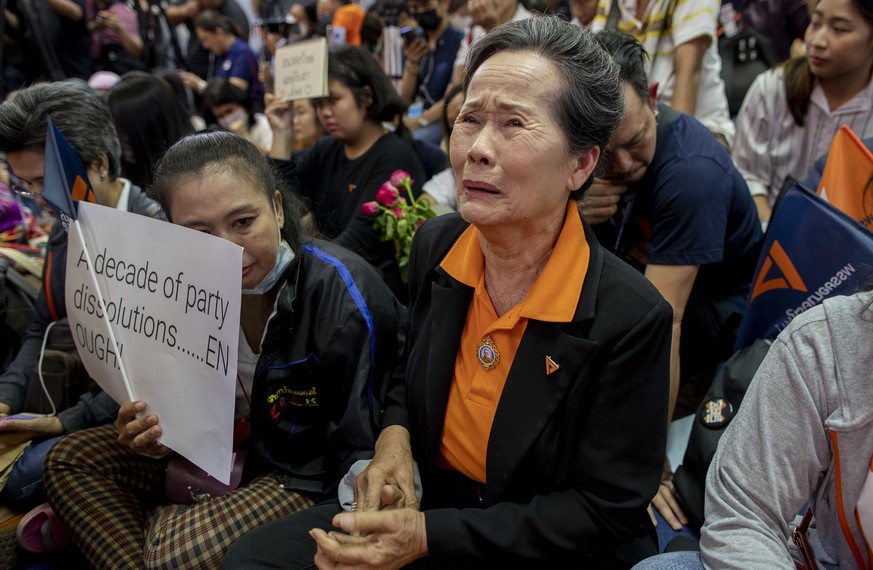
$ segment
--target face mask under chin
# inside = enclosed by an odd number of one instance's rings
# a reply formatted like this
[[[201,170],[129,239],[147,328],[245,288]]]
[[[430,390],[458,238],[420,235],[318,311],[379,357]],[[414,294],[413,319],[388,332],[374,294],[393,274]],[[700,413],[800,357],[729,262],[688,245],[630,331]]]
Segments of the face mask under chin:
[[[277,252],[277,260],[270,272],[254,287],[250,289],[243,289],[241,294],[248,295],[262,295],[270,291],[275,286],[295,257],[295,254],[286,241],[282,240],[279,245]]]
[[[231,128],[237,123],[242,122],[243,127],[248,128],[248,113],[241,107],[236,110],[226,115],[217,121],[223,129],[230,131],[234,129]]]

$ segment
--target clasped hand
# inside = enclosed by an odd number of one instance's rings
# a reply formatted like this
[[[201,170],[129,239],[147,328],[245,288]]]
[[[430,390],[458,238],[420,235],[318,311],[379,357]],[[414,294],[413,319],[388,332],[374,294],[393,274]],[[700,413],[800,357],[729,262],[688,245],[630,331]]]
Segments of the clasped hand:
[[[344,513],[334,516],[332,524],[344,531],[327,533],[320,529],[314,529],[309,533],[317,543],[317,550],[314,561],[320,570],[345,568],[391,570],[400,568],[427,554],[427,545],[424,513],[405,508],[385,511]]]
[[[414,472],[408,431],[400,426],[390,426],[384,429],[377,442],[375,456],[368,466],[355,480],[356,512],[338,514],[331,523],[343,532],[313,529],[310,533],[317,543],[316,565],[321,570],[334,568],[389,569],[399,568],[427,554],[427,544],[424,514],[420,512],[414,486]]]

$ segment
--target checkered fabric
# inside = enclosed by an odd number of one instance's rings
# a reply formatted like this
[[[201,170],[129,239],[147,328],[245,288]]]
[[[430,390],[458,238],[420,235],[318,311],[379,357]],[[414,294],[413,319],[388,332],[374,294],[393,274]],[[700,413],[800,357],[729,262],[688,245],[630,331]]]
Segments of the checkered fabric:
[[[155,460],[138,455],[118,443],[113,425],[109,425],[77,432],[59,441],[48,455],[45,468],[45,487],[49,501],[67,530],[69,537],[95,569],[186,568],[218,568],[227,547],[241,535],[259,525],[311,506],[318,496],[281,489],[276,480],[276,472],[265,473],[225,496],[192,506],[168,504],[164,494],[165,460]]]

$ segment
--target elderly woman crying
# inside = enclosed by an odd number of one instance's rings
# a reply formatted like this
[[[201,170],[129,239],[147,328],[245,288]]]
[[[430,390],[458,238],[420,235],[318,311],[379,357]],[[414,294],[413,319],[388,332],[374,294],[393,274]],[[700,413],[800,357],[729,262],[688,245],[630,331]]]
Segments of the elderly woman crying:
[[[617,550],[638,539],[646,541],[651,526],[645,508],[658,487],[666,438],[671,309],[649,282],[600,247],[578,214],[572,198],[588,185],[623,110],[619,69],[585,30],[552,18],[535,18],[499,26],[475,44],[467,61],[464,103],[453,130],[450,153],[457,185],[459,214],[442,216],[423,224],[414,242],[410,266],[410,347],[405,380],[392,395],[373,461],[355,480],[356,510],[339,514],[338,503],[322,505],[255,530],[236,543],[225,560],[226,568],[273,567],[271,561],[300,568],[313,561],[319,568],[484,567],[623,567],[634,561]],[[413,458],[420,471],[423,494],[419,505],[413,486]]]

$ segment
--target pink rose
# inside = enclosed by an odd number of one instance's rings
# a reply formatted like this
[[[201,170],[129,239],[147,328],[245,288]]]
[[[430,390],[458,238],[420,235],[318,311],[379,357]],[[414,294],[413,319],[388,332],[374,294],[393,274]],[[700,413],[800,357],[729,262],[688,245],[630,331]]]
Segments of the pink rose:
[[[389,179],[390,184],[396,187],[400,187],[408,183],[411,187],[412,181],[410,175],[405,171],[401,170],[397,170],[392,173]]]
[[[387,207],[393,206],[397,201],[399,194],[396,188],[389,183],[391,182],[386,182],[381,186],[376,195],[376,201],[380,204]]]
[[[378,203],[374,201],[367,202],[362,204],[361,209],[362,214],[366,216],[374,216],[378,214],[379,210]]]
[[[393,212],[396,218],[401,218],[405,217],[405,212],[400,208],[395,208],[394,207]]]

